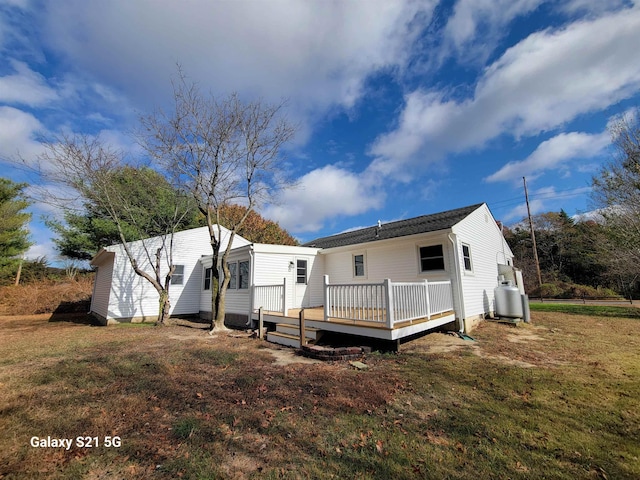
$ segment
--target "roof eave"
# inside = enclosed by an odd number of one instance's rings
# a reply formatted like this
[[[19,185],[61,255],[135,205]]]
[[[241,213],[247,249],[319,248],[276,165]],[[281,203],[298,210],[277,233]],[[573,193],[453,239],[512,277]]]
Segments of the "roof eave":
[[[333,247],[322,248],[320,252],[321,254],[329,253],[333,253],[344,250],[363,248],[368,248],[388,245],[388,244],[402,240],[413,240],[422,237],[435,237],[447,234],[452,232],[452,228],[447,228],[438,230],[394,237],[363,242],[339,246]]]

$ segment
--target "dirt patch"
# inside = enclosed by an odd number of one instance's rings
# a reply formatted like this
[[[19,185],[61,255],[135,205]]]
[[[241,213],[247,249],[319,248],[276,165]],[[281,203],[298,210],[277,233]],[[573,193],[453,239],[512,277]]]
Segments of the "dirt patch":
[[[434,332],[423,337],[406,344],[401,347],[401,352],[405,353],[409,353],[417,351],[434,354],[453,352],[466,348],[473,347],[475,342],[467,340],[465,340],[453,335],[445,333]]]
[[[542,337],[534,333],[520,330],[510,334],[506,335],[506,340],[513,343],[528,343],[532,341],[542,341],[543,339]]]
[[[516,366],[523,368],[532,368],[537,364],[522,358],[517,354],[518,350],[524,350],[521,345],[515,350],[504,348],[505,341],[494,344],[492,335],[491,341],[484,340],[482,333],[483,328],[478,328],[478,335],[475,341],[465,340],[448,333],[432,333],[402,347],[402,352],[408,354],[415,352],[421,352],[431,355],[460,352],[466,350],[471,352],[479,357],[494,360],[504,364]],[[501,330],[504,334],[503,338],[510,344],[525,344],[536,341],[542,341],[543,338],[527,329],[514,331],[512,327],[501,325],[492,325],[491,329],[494,334]]]
[[[514,358],[502,355],[495,355],[484,351],[480,348],[475,348],[471,351],[476,355],[482,358],[498,361],[498,362],[509,365],[516,366],[523,368],[533,368],[537,366],[537,365]]]
[[[274,365],[279,366],[284,366],[294,364],[315,364],[322,363],[322,361],[301,356],[296,354],[293,349],[266,349],[274,358]]]

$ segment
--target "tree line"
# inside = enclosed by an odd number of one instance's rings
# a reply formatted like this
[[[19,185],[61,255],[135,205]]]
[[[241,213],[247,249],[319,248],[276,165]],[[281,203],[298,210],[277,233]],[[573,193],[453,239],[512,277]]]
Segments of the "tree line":
[[[536,272],[532,246],[528,227],[523,223],[505,230],[505,237],[514,253],[516,265],[522,269],[526,287],[530,294],[552,297],[607,296],[618,295],[628,298],[640,298],[640,195],[640,123],[637,112],[622,117],[611,126],[610,131],[612,139],[612,157],[592,179],[591,202],[594,210],[581,218],[574,219],[563,212],[549,212],[534,216],[533,220],[543,284],[539,286]]]

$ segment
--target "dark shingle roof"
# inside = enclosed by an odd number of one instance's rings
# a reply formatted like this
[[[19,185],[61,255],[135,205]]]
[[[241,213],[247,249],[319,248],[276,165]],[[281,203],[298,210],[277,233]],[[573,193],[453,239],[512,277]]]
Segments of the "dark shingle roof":
[[[308,242],[303,245],[308,247],[329,248],[351,245],[423,233],[449,229],[483,204],[477,204],[469,206],[433,214],[383,224],[379,230],[377,226],[370,227],[335,235],[321,238]]]

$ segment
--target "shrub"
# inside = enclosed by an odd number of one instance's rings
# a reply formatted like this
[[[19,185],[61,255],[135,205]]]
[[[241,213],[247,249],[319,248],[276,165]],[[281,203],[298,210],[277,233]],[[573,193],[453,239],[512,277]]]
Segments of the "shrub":
[[[545,283],[540,287],[535,289],[530,292],[530,296],[536,297],[566,299],[581,298],[603,298],[612,299],[623,298],[618,294],[610,289],[602,287],[595,287],[584,285],[576,284],[568,282],[557,281],[555,282]]]
[[[0,314],[7,315],[29,315],[45,313],[53,313],[62,307],[68,311],[88,311],[93,285],[93,275],[78,275],[75,280],[57,281],[49,279],[17,286],[6,286],[0,287]]]

